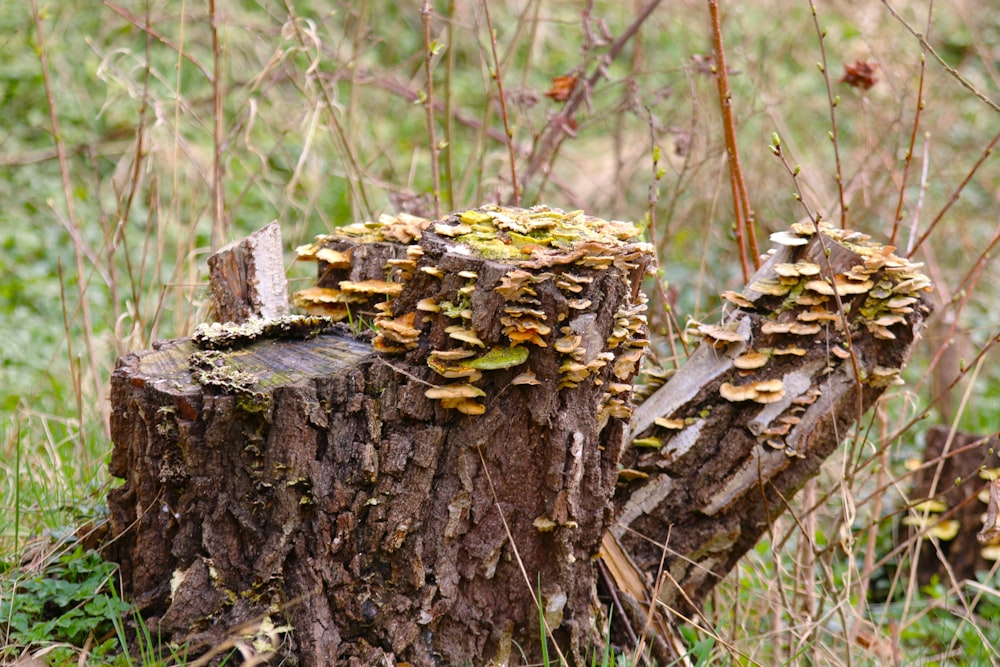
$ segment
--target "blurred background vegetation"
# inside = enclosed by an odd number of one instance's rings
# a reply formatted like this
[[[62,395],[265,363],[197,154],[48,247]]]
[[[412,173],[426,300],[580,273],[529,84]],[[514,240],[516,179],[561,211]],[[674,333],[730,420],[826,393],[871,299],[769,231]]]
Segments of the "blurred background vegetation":
[[[108,477],[108,380],[116,356],[189,331],[206,316],[205,258],[214,249],[277,218],[289,250],[339,225],[399,210],[426,215],[513,198],[511,155],[523,205],[539,203],[641,222],[658,248],[661,272],[653,293],[661,363],[671,367],[668,308],[677,320],[717,317],[719,291],[742,287],[706,3],[690,0],[662,3],[644,17],[648,1],[513,0],[486,4],[436,0],[427,15],[420,0],[262,3],[254,0],[53,2],[7,2],[0,13],[0,215],[0,564],[0,660],[49,646],[52,660],[78,663],[88,632],[94,638],[84,660],[133,663],[116,644],[122,616],[114,597],[88,615],[104,623],[82,633],[30,635],[13,621],[19,612],[32,625],[108,595],[114,577],[80,545],[81,528],[99,524]],[[919,2],[766,0],[722,3],[733,107],[744,170],[760,240],[813,212],[915,253],[936,283],[937,312],[906,379],[866,422],[863,452],[833,457],[807,508],[815,533],[803,539],[802,524],[785,519],[717,592],[709,609],[688,630],[708,662],[832,664],[996,664],[998,590],[995,569],[983,573],[974,590],[954,580],[923,588],[905,578],[910,549],[886,562],[906,499],[906,461],[920,455],[926,425],[940,421],[986,436],[998,430],[1000,383],[988,353],[1000,330],[994,245],[1000,237],[1000,165],[989,153],[1000,127],[1000,3],[952,2]],[[30,580],[91,581],[79,598],[32,612]],[[874,64],[874,84],[868,89],[842,81],[847,65]],[[294,288],[312,279],[287,253]],[[776,133],[795,176],[767,149]],[[565,101],[557,77],[577,77],[574,93]],[[428,100],[433,103],[433,143],[427,116]],[[881,576],[884,594],[868,596]]]

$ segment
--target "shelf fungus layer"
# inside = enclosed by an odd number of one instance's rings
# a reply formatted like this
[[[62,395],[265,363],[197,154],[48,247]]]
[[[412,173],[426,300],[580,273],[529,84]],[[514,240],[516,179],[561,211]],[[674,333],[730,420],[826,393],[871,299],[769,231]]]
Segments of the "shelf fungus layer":
[[[771,236],[776,248],[741,293],[723,293],[723,321],[694,327],[703,342],[684,366],[646,399],[632,417],[630,439],[635,444],[658,442],[658,447],[629,447],[621,465],[630,472],[620,482],[615,504],[620,517],[611,530],[641,568],[652,576],[661,565],[661,547],[635,536],[671,537],[666,565],[681,588],[666,586],[662,597],[669,604],[697,603],[756,541],[798,487],[818,472],[821,463],[851,431],[856,420],[888,387],[901,382],[900,373],[929,309],[925,298],[932,285],[918,265],[862,234],[804,222]]]
[[[641,241],[635,225],[541,206],[527,209],[485,205],[434,222],[410,216],[383,216],[378,222],[349,225],[298,249],[299,259],[319,262],[318,284],[294,295],[295,303],[310,313],[366,323],[374,332],[374,351],[387,355],[407,355],[407,361],[422,361],[432,372],[425,395],[443,407],[468,414],[480,414],[501,390],[537,393],[535,419],[545,419],[559,392],[585,385],[596,389],[598,423],[603,427],[610,418],[627,419],[631,416],[631,379],[647,344],[646,300],[638,285],[653,261],[652,247]],[[441,389],[449,384],[487,388],[495,384],[499,390],[457,399]],[[555,393],[544,380],[554,380]]]

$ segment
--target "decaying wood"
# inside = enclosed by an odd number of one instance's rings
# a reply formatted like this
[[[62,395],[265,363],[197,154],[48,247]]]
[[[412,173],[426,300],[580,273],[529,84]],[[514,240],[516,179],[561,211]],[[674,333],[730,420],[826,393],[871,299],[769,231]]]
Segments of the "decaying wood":
[[[773,236],[780,247],[741,294],[725,293],[728,311],[721,324],[696,326],[705,340],[683,368],[632,413],[632,378],[647,344],[641,281],[653,258],[631,225],[553,211],[486,207],[434,222],[406,215],[346,227],[297,250],[301,258],[318,262],[318,283],[294,296],[295,303],[321,318],[253,320],[240,328],[212,324],[189,341],[176,341],[121,359],[113,378],[113,474],[126,480],[108,499],[126,593],[142,604],[150,626],[172,641],[214,641],[251,621],[282,630],[281,652],[306,664],[496,664],[540,657],[539,614],[556,646],[580,665],[591,642],[601,642],[594,559],[601,550],[612,592],[661,657],[680,652],[669,618],[650,613],[659,607],[699,607],[707,593],[755,542],[885,388],[897,379],[925,314],[926,279],[910,263],[862,236],[806,224]]]
[[[141,604],[151,630],[172,641],[217,642],[229,630],[255,620],[283,630],[280,652],[305,664],[498,664],[540,659],[539,610],[557,647],[578,664],[602,635],[596,608],[594,560],[611,516],[611,500],[630,410],[631,380],[646,343],[640,282],[652,260],[648,245],[634,242],[635,227],[541,209],[527,211],[487,208],[436,222],[403,217],[345,230],[299,252],[320,263],[321,287],[296,297],[342,317],[346,328],[376,333],[369,343],[332,331],[321,320],[279,320],[268,329],[207,326],[191,341],[177,341],[121,359],[113,377],[113,473],[126,481],[108,497],[125,592]]]
[[[991,497],[997,495],[990,480],[1000,474],[1000,457],[997,453],[1000,440],[954,430],[945,426],[934,426],[927,432],[923,464],[914,476],[909,498],[911,509],[901,517],[905,528],[897,532],[901,541],[909,541],[922,536],[916,571],[919,584],[926,585],[935,577],[946,583],[976,578],[976,573],[989,570],[1000,555],[1000,532],[996,524],[996,502]],[[993,518],[989,519],[989,511],[992,506]]]
[[[234,241],[207,258],[210,271],[210,291],[212,295],[213,313],[216,321],[241,323],[253,318],[278,318],[288,314],[288,285],[283,260],[281,233],[278,222],[272,222],[244,239]]]
[[[862,236],[829,229],[817,234],[813,225],[795,225],[793,231],[774,235],[780,248],[756,274],[743,294],[727,294],[728,311],[721,324],[698,326],[705,340],[677,374],[637,409],[631,424],[631,445],[622,457],[623,474],[615,499],[616,518],[607,539],[616,543],[646,576],[648,591],[659,583],[659,600],[669,608],[687,611],[700,606],[705,597],[785,509],[794,492],[818,472],[824,459],[851,433],[851,427],[897,377],[910,352],[927,309],[922,296],[930,282],[912,265]]]

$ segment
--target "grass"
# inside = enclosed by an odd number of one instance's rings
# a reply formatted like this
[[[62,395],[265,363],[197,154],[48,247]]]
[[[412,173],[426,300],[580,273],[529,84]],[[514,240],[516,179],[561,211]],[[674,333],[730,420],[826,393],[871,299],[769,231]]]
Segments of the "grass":
[[[11,3],[0,16],[0,267],[0,465],[1,661],[31,651],[59,664],[153,664],[154,637],[140,656],[123,652],[112,573],[95,559],[79,529],[99,521],[108,479],[107,386],[116,356],[189,331],[205,317],[205,258],[212,248],[278,218],[289,248],[336,226],[399,208],[425,212],[514,198],[644,222],[661,260],[660,285],[651,285],[663,363],[682,363],[669,316],[711,319],[717,292],[742,285],[741,262],[732,201],[706,4],[689,0],[665,4],[637,22],[645,3],[594,2],[589,13],[560,0],[478,3],[253,2],[48,3]],[[925,425],[937,420],[983,435],[997,431],[1000,379],[990,351],[998,335],[996,241],[1000,167],[989,153],[996,134],[1000,29],[986,18],[1000,6],[959,0],[936,4],[930,27],[928,3],[767,2],[721,3],[736,139],[759,241],[810,212],[913,250],[936,282],[939,307],[902,386],[865,419],[860,449],[837,454],[772,531],[715,592],[704,614],[683,630],[700,664],[995,664],[998,586],[995,574],[921,588],[906,575],[915,544],[883,564],[908,495],[906,459],[920,456]],[[878,83],[865,92],[839,83],[844,63],[875,61]],[[589,83],[565,103],[546,98],[554,78],[569,74]],[[49,591],[76,586],[56,607],[39,602]],[[44,633],[13,622],[22,612],[39,623]],[[774,133],[780,137],[783,163],[768,151]],[[309,280],[305,270],[291,266],[294,285]],[[935,53],[923,52],[914,33],[924,34]]]

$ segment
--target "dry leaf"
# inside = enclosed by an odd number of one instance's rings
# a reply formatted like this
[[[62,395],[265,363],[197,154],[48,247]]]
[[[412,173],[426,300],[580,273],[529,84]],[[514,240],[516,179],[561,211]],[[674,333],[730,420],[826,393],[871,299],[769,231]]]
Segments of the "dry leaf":
[[[844,83],[850,86],[864,90],[870,89],[878,80],[875,76],[875,71],[878,67],[877,63],[859,60],[852,64],[845,64],[845,73],[839,82]]]
[[[552,88],[543,94],[555,101],[560,102],[564,102],[569,98],[576,86],[578,80],[577,76],[569,75],[556,77],[552,81]]]

